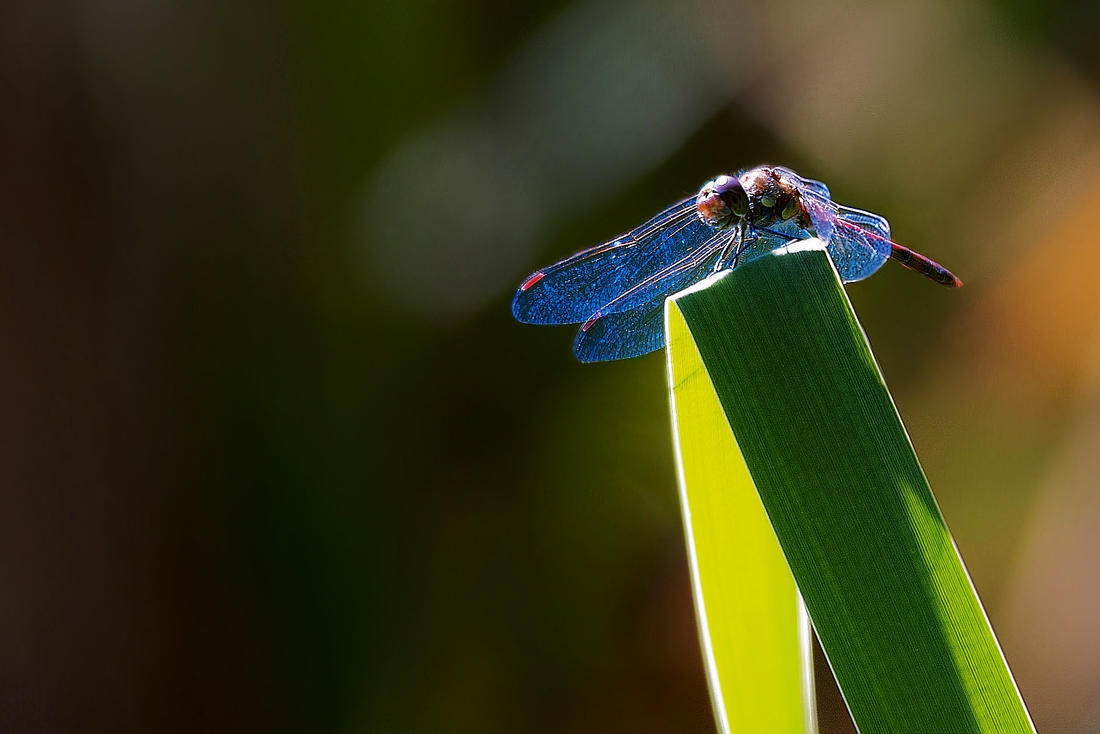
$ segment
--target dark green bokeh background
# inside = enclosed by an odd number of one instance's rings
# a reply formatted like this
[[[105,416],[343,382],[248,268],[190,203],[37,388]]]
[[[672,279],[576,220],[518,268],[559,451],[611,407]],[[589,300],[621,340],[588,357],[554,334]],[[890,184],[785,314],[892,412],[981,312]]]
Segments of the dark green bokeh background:
[[[584,368],[572,359],[568,330],[534,329],[511,322],[510,291],[532,269],[629,227],[717,172],[773,160],[829,182],[838,199],[888,214],[899,239],[945,262],[969,283],[950,294],[894,268],[849,289],[1040,730],[1077,733],[1100,726],[1100,637],[1094,627],[1100,554],[1088,509],[1099,509],[1094,453],[1100,430],[1096,213],[1100,208],[1100,74],[1095,11],[1085,2],[767,4],[557,3],[132,3],[79,1],[6,4],[0,14],[0,230],[4,341],[0,645],[0,728],[6,731],[705,732],[714,730],[699,658],[675,490],[661,356]],[[822,686],[823,731],[847,731],[837,694]]]

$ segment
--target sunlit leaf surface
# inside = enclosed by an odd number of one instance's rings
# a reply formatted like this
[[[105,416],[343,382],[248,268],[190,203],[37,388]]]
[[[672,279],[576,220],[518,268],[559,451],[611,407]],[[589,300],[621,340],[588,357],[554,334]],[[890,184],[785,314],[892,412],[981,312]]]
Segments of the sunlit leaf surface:
[[[717,722],[722,732],[772,732],[776,734],[800,734],[815,731],[810,628],[792,577],[712,385],[682,317],[665,319],[669,333],[669,376],[682,505],[701,644]]]

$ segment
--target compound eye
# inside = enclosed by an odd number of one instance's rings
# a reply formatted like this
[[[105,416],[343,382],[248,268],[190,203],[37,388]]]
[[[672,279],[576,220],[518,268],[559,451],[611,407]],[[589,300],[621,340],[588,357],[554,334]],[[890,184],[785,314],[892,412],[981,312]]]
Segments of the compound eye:
[[[727,180],[717,187],[717,192],[736,218],[743,218],[748,212],[749,208],[748,196],[738,179],[727,177]]]
[[[730,219],[730,209],[720,195],[712,188],[707,188],[702,191],[697,199],[696,205],[698,214],[702,221],[712,227],[723,227],[727,225]]]

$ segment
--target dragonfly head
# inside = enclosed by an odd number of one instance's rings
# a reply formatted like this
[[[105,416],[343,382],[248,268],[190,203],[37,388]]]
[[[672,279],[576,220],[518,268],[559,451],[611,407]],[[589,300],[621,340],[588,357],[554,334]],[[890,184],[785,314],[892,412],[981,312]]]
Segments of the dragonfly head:
[[[705,224],[717,229],[728,227],[745,216],[749,209],[748,197],[738,178],[725,175],[721,175],[706,183],[697,194],[696,205],[698,215]]]

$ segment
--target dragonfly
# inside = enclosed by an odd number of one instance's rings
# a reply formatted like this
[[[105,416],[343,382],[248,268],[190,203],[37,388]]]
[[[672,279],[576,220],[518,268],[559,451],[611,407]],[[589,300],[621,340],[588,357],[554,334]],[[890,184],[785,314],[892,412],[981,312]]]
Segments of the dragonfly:
[[[866,279],[890,259],[946,287],[959,287],[963,283],[946,268],[927,257],[891,240],[890,224],[880,215],[835,203],[827,186],[782,166],[764,165],[708,180],[695,195],[671,205],[641,225],[612,240],[577,253],[524,279],[513,299],[512,312],[517,321],[533,324],[580,324],[573,352],[582,363],[637,357],[664,347],[663,308],[665,298],[715,273],[739,266],[798,240],[814,237],[826,242],[826,250],[844,283]]]

